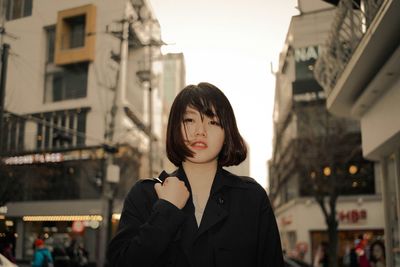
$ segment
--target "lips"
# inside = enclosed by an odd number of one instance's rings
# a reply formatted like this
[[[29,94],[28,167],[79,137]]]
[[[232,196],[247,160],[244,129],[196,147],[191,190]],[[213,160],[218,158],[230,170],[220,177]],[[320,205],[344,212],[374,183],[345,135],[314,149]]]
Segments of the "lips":
[[[200,141],[194,141],[196,142],[192,142],[190,146],[195,149],[205,149],[209,146],[204,142]]]

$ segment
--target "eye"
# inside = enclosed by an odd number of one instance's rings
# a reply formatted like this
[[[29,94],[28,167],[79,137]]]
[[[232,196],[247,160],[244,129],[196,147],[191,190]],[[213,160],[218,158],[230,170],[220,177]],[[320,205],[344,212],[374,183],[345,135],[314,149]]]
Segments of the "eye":
[[[210,123],[212,125],[221,126],[221,124],[216,120],[210,120],[209,124]]]
[[[187,124],[195,122],[194,121],[194,119],[192,118],[186,117],[188,118],[184,118],[183,121],[183,123]]]

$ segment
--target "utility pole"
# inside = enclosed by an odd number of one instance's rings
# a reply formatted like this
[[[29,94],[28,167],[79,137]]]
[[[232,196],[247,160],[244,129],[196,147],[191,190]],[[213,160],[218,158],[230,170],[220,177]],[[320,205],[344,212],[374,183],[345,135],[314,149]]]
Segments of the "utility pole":
[[[150,73],[149,78],[148,99],[149,125],[148,124],[149,140],[149,169],[150,177],[153,177],[153,99],[152,84],[153,68],[152,70],[153,65],[152,44],[152,24],[153,22],[151,20],[150,29],[150,33],[149,54],[149,69]]]
[[[4,25],[5,23],[6,1],[4,0],[0,0],[0,36],[1,58],[1,69],[0,76],[1,74],[0,81],[0,156],[3,151],[2,145],[3,147],[3,126],[5,106],[5,98],[6,82],[7,70],[9,50],[10,46],[2,41],[5,33],[5,29]]]
[[[1,65],[0,90],[0,154],[3,150],[3,122],[4,118],[5,102],[5,87],[6,83],[7,69],[9,50],[10,46],[8,44],[4,43],[3,45],[2,43],[1,61]]]
[[[114,59],[119,63],[119,68],[117,74],[116,82],[110,115],[110,122],[108,126],[106,126],[104,152],[106,156],[104,160],[103,171],[103,193],[102,193],[104,201],[103,215],[103,228],[101,232],[100,251],[100,262],[99,266],[103,266],[105,263],[105,259],[106,247],[111,239],[112,233],[112,218],[114,206],[114,200],[115,194],[120,178],[120,170],[119,166],[114,164],[114,155],[119,151],[114,139],[116,130],[116,126],[120,127],[124,110],[123,109],[126,103],[127,73],[129,28],[134,17],[133,16],[132,8],[128,2],[126,2],[125,12],[122,20],[118,21],[122,26],[122,31],[112,32],[114,34],[120,39],[120,48],[119,55],[114,55]]]

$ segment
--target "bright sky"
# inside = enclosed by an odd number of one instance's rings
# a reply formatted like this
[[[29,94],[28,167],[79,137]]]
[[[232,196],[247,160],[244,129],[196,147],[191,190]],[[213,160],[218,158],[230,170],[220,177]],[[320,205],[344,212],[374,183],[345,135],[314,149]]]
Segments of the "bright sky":
[[[184,52],[186,67],[186,80],[188,84],[194,84],[203,81],[211,82],[222,90],[227,95],[234,109],[240,132],[250,146],[250,175],[265,187],[267,183],[267,160],[271,158],[272,148],[272,115],[274,96],[275,79],[270,66],[272,61],[275,70],[277,68],[279,54],[283,47],[291,16],[299,13],[295,8],[297,0],[276,1],[272,0],[249,0],[245,1],[227,0],[150,0],[154,12],[161,25],[162,38],[167,43],[176,45],[168,46],[168,52]]]

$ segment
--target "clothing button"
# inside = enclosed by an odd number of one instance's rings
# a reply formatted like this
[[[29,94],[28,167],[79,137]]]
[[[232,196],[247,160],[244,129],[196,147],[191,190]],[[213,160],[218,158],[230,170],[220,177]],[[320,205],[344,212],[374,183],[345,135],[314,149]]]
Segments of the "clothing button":
[[[218,198],[218,203],[221,205],[225,204],[224,203],[224,199],[221,197]]]

